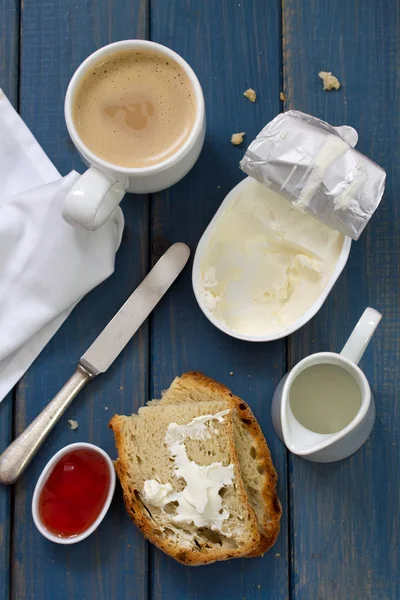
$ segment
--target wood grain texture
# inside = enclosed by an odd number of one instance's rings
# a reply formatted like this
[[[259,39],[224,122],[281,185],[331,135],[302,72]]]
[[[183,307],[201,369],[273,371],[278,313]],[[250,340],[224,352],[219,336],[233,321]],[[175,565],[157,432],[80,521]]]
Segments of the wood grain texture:
[[[249,143],[265,123],[280,111],[281,69],[283,63],[285,108],[304,110],[338,125],[346,123],[359,130],[359,148],[389,172],[385,199],[359,242],[353,244],[348,265],[318,316],[286,342],[252,345],[227,337],[212,326],[200,312],[191,290],[190,264],[146,325],[142,328],[110,371],[89,386],[62,419],[23,479],[15,487],[12,556],[9,563],[10,489],[0,488],[0,589],[5,591],[12,598],[107,600],[143,599],[168,600],[195,599],[398,600],[400,596],[399,559],[400,450],[399,431],[400,320],[398,307],[400,272],[400,207],[396,196],[400,183],[399,120],[400,6],[398,2],[290,0],[265,2],[261,0],[150,0],[81,0],[24,0],[22,14],[20,112],[61,173],[84,168],[69,139],[63,119],[63,97],[72,72],[89,53],[112,40],[145,36],[170,46],[184,56],[197,72],[205,93],[208,125],[205,147],[197,165],[184,180],[166,192],[147,197],[126,198],[123,204],[126,227],[114,275],[81,302],[17,387],[14,410],[17,433],[25,427],[67,379],[80,356],[148,270],[152,249],[157,257],[165,241],[186,241],[194,252],[198,240],[227,192],[243,177],[237,166],[247,144],[234,149],[229,140],[233,132],[245,131]],[[251,405],[267,437],[280,479],[279,494],[285,511],[278,543],[263,559],[237,560],[196,569],[185,568],[148,546],[124,513],[119,486],[110,513],[95,535],[68,550],[44,540],[34,527],[29,510],[34,486],[44,464],[60,447],[75,441],[94,441],[115,457],[113,437],[106,424],[114,412],[129,413],[169,385],[175,375],[195,368],[228,385]],[[272,392],[286,368],[286,352],[291,366],[313,351],[339,350],[367,304],[383,312],[383,321],[361,364],[377,398],[377,419],[371,438],[361,450],[348,460],[329,465],[316,465],[287,455],[271,428],[270,407]],[[0,0],[0,84],[16,106],[18,102],[19,8],[18,0]],[[0,405],[0,443],[3,448],[11,438],[11,395]],[[333,71],[343,85],[339,92],[325,93],[317,73],[321,70]],[[257,90],[258,100],[254,105],[241,95],[248,86]],[[78,419],[79,429],[72,433],[67,424],[69,418]],[[287,518],[290,490],[290,524]]]
[[[325,119],[335,125],[350,124],[359,131],[359,148],[386,169],[388,178],[384,200],[360,240],[354,243],[346,269],[317,317],[290,340],[290,360],[292,365],[311,352],[326,350],[339,351],[365,307],[370,305],[383,312],[383,320],[361,364],[375,394],[377,406],[377,420],[371,437],[362,449],[347,460],[332,465],[315,465],[292,456],[290,461],[293,549],[292,596],[297,600],[399,599],[400,595],[398,568],[400,553],[398,541],[400,532],[398,508],[400,499],[399,469],[400,457],[399,437],[400,423],[398,383],[400,374],[399,337],[399,261],[400,251],[399,234],[400,210],[397,196],[400,184],[399,119],[398,112],[400,93],[400,4],[394,0],[383,3],[339,0],[327,3],[310,0],[285,0],[283,14],[284,38],[284,81],[287,100],[285,108],[296,108]],[[332,71],[341,81],[341,91],[324,92],[317,73],[321,70]]]
[[[19,43],[20,39],[19,32],[19,26],[20,8],[18,0],[0,0],[0,7],[0,87],[7,96],[13,105],[17,107],[18,102],[19,50]]]
[[[19,0],[0,0],[0,87],[7,96],[14,107],[18,108],[18,88],[19,74],[18,70],[19,52]],[[0,590],[4,592],[4,597],[8,596],[10,589],[10,558],[11,506],[12,488],[0,486]],[[0,408],[0,452],[12,441],[12,418],[13,396],[11,391],[1,403]]]
[[[194,254],[198,240],[226,194],[242,177],[238,164],[246,146],[233,147],[230,142],[231,133],[246,130],[247,140],[252,140],[265,123],[279,113],[280,73],[280,11],[278,2],[265,3],[260,0],[252,2],[202,2],[151,0],[151,39],[171,47],[183,56],[195,70],[204,90],[207,114],[207,133],[204,149],[196,166],[186,178],[168,191],[152,196],[152,237],[187,242]],[[279,494],[285,508],[286,502],[286,456],[273,433],[270,416],[271,395],[285,369],[285,341],[269,344],[249,344],[226,336],[211,325],[200,310],[191,291],[191,264],[153,315],[151,333],[151,373],[153,397],[159,397],[161,390],[167,387],[175,376],[189,370],[199,370],[229,386],[247,401],[258,418],[268,440],[279,476]],[[151,598],[169,600],[185,598],[232,599],[287,599],[288,592],[287,532],[285,513],[277,545],[264,558],[235,560],[195,569],[182,566],[155,549],[151,548]],[[254,105],[242,96],[248,87],[255,88],[259,99]]]
[[[5,594],[9,594],[10,584],[10,560],[11,530],[11,512],[12,490],[10,487],[0,486],[0,588]],[[13,396],[11,391],[3,400],[0,405],[0,452],[11,442],[12,436],[12,418]]]
[[[46,541],[34,528],[30,507],[34,486],[44,465],[55,452],[67,444],[78,441],[90,441],[101,446],[112,456],[116,455],[113,436],[107,425],[114,412],[131,413],[148,398],[148,327],[144,325],[113,366],[84,390],[56,427],[25,475],[16,486],[14,536],[12,566],[13,598],[107,600],[114,598],[145,598],[147,593],[147,544],[131,523],[124,510],[119,486],[110,511],[96,533],[76,546],[59,546]],[[65,174],[73,167],[84,169],[68,137],[63,118],[63,99],[68,82],[78,64],[93,50],[111,41],[132,37],[146,37],[148,26],[147,2],[122,0],[116,5],[107,1],[93,2],[25,0],[22,15],[21,98],[20,110],[22,116],[57,167]],[[148,198],[137,196],[124,199],[125,230],[122,243],[117,255],[115,274],[85,298],[73,312],[19,384],[15,405],[17,433],[23,429],[58,390],[74,369],[78,359],[142,279],[148,269]],[[78,420],[79,428],[71,432],[67,420],[72,418]]]

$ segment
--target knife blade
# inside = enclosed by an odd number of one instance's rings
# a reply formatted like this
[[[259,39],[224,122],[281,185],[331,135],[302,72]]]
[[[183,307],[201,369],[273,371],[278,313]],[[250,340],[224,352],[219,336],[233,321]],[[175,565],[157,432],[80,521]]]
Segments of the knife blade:
[[[13,441],[0,457],[0,483],[7,484],[14,483],[25,470],[54,426],[79,392],[93,378],[107,370],[152,311],[181,272],[188,260],[190,253],[189,247],[182,243],[175,243],[168,249],[80,359],[76,371],[57,394],[21,435]]]
[[[176,243],[169,248],[159,260],[143,281],[133,293],[80,359],[79,363],[94,376],[106,371],[149,315],[184,267],[189,257],[190,251],[184,243]]]

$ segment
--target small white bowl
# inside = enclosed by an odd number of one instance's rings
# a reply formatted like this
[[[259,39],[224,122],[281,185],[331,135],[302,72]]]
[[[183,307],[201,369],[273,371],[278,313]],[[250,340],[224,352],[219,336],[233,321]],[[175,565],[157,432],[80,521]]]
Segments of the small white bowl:
[[[222,203],[199,241],[194,258],[192,276],[192,283],[195,296],[198,303],[202,311],[212,324],[225,333],[235,338],[255,342],[264,342],[271,341],[283,338],[295,332],[307,323],[320,309],[345,266],[347,262],[351,246],[351,239],[347,237],[344,238],[343,246],[335,268],[330,279],[318,298],[306,312],[296,321],[280,331],[270,335],[246,335],[232,329],[215,317],[211,311],[204,306],[201,295],[201,263],[214,229],[220,219],[230,203],[254,180],[250,177],[246,177],[229,192]]]
[[[77,543],[88,537],[99,525],[104,518],[110,506],[115,489],[116,481],[116,477],[113,462],[106,452],[99,447],[93,444],[81,442],[82,443],[74,443],[66,446],[56,453],[47,464],[43,470],[37,482],[34,492],[32,502],[32,512],[34,523],[41,534],[48,539],[53,542],[66,545]],[[103,507],[97,518],[89,528],[83,532],[73,537],[67,538],[63,538],[56,535],[49,531],[42,523],[39,513],[39,499],[42,488],[54,467],[64,455],[71,451],[80,449],[90,449],[100,454],[106,461],[109,467],[110,479],[109,489],[107,497]]]

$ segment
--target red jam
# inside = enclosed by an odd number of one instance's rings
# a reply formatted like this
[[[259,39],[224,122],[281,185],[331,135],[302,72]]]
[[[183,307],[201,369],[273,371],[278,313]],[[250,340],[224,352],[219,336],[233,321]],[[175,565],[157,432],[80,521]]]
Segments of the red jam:
[[[64,538],[73,537],[87,530],[97,518],[101,511],[107,498],[110,482],[109,466],[104,457],[99,453],[90,449],[78,449],[65,454],[53,468],[42,489],[39,498],[39,513],[42,523],[51,533]]]

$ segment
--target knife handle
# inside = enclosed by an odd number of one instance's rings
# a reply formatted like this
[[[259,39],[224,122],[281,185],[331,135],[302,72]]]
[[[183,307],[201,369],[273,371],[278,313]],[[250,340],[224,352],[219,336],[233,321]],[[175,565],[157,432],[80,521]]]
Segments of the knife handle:
[[[27,428],[8,447],[0,456],[0,483],[7,484],[12,484],[19,478],[31,461],[41,446],[47,436],[76,396],[93,376],[79,364],[75,372],[57,394]]]

